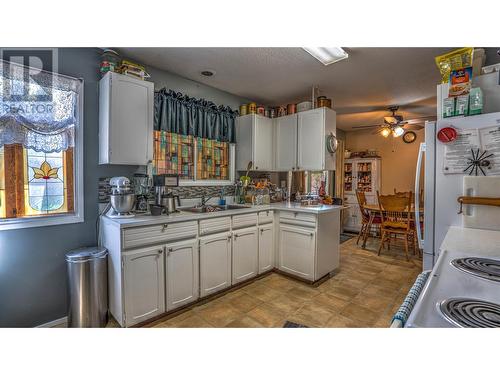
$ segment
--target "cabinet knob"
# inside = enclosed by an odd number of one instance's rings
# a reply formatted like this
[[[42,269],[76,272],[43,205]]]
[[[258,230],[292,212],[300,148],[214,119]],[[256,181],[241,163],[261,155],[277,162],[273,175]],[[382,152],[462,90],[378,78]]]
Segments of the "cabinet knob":
[[[162,249],[158,251],[158,254],[162,254],[163,253],[163,249]]]
[[[231,236],[228,236],[227,239],[228,242],[232,241],[231,240]]]
[[[255,166],[255,169],[258,170],[258,166]]]
[[[295,167],[292,167],[292,170],[295,170]]]
[[[315,235],[312,233],[309,234],[311,238],[312,237]]]
[[[163,224],[162,231],[163,232],[168,228],[168,224]]]

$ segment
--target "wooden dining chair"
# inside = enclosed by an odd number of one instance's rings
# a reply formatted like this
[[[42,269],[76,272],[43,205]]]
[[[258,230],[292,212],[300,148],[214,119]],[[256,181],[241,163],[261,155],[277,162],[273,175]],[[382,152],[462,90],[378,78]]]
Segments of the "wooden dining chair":
[[[415,235],[411,223],[411,214],[412,192],[408,196],[386,195],[380,195],[378,191],[377,192],[378,203],[381,215],[381,227],[382,235],[380,245],[378,251],[379,256],[386,241],[388,244],[388,250],[390,250],[390,245],[391,237],[397,239],[400,235],[404,241],[406,255],[406,259],[409,260],[409,244],[414,246]]]
[[[410,191],[404,191],[398,192],[395,187],[394,190],[394,195],[396,196],[411,197],[409,196],[413,193]]]
[[[356,195],[361,215],[362,222],[361,223],[361,229],[358,235],[357,239],[356,244],[359,244],[359,241],[362,237],[363,241],[363,246],[366,242],[366,239],[371,233],[372,226],[379,227],[381,222],[379,214],[377,215],[370,221],[370,213],[365,207],[367,203],[365,192],[360,190],[356,190]]]

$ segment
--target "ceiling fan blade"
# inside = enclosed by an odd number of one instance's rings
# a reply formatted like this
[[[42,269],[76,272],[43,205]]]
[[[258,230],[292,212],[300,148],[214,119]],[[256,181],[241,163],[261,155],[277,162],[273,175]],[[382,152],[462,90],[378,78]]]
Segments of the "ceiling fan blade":
[[[435,115],[431,116],[426,116],[415,118],[409,119],[405,121],[408,124],[414,124],[425,123],[425,121],[433,121],[437,119],[437,116],[433,116]]]
[[[406,124],[402,126],[404,130],[420,130],[424,128],[424,126],[423,125],[411,124]]]
[[[353,129],[367,129],[369,128],[380,127],[380,125],[362,125],[360,126],[354,126]]]

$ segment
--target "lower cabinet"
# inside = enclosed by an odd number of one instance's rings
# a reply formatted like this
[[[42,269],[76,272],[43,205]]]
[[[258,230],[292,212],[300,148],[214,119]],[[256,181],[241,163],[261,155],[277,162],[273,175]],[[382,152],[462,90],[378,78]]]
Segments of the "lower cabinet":
[[[232,284],[236,284],[251,278],[257,276],[258,272],[258,246],[257,227],[251,227],[249,228],[241,229],[233,231],[232,262]]]
[[[165,289],[164,266],[164,253],[163,246],[152,246],[126,252],[122,254],[123,274],[123,290],[125,321],[125,325],[130,326],[138,323],[163,313],[165,310]]]
[[[198,247],[198,242],[196,239],[166,245],[166,310],[170,311],[192,302],[196,301],[199,297],[199,270]]]
[[[259,229],[259,237],[258,241],[259,255],[259,267],[258,272],[259,274],[263,273],[272,269],[274,265],[274,235],[273,224],[266,225],[261,225]]]
[[[279,235],[279,269],[286,272],[308,280],[314,280],[314,264],[316,244],[316,234],[314,229],[310,229],[303,227],[280,224]]]
[[[231,286],[231,237],[230,233],[223,233],[200,238],[200,296],[203,297],[224,289]]]

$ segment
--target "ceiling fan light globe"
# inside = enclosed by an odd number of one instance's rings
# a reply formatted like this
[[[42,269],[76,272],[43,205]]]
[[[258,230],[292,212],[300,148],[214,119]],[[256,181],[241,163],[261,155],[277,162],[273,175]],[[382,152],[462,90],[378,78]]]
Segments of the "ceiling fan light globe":
[[[382,136],[387,138],[391,133],[391,130],[388,128],[383,128],[380,133]]]
[[[399,137],[403,135],[404,133],[404,129],[402,127],[398,126],[396,126],[393,130],[393,136],[395,137]]]

